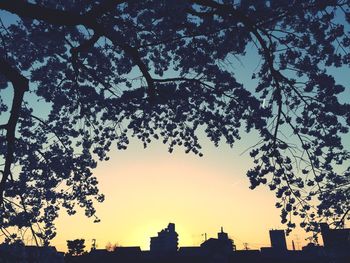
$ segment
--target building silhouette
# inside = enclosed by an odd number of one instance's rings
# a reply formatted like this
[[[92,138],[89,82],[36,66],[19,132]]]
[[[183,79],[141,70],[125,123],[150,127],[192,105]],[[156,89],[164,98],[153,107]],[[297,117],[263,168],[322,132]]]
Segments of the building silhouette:
[[[10,244],[4,243],[0,245],[0,263],[32,263],[64,263],[64,255],[62,252],[58,252],[55,247],[49,246],[40,247],[36,246],[26,246],[20,243]]]
[[[176,252],[178,249],[178,235],[176,231],[175,230],[175,224],[173,223],[169,223],[167,228],[164,229],[160,231],[156,237],[151,237],[150,247],[150,251],[156,253],[163,253]]]
[[[92,249],[90,253],[74,257],[69,255],[65,259],[65,263],[165,263],[267,263],[350,263],[350,258],[349,239],[350,229],[335,230],[329,229],[328,225],[322,225],[322,234],[325,241],[325,247],[311,243],[303,247],[303,250],[288,250],[286,244],[286,238],[284,230],[270,230],[271,247],[263,247],[258,250],[237,250],[233,241],[223,229],[218,233],[217,238],[210,238],[204,241],[200,246],[184,247],[178,248],[178,235],[175,230],[175,224],[169,223],[167,227],[159,232],[156,236],[151,238],[150,251],[142,251],[139,247],[119,247],[112,251],[105,249]],[[47,262],[54,263],[53,258],[48,261],[26,261],[22,263]],[[32,258],[38,259],[38,255]],[[0,263],[2,263],[0,254]],[[16,251],[16,254],[21,254]]]
[[[286,241],[285,234],[284,230],[270,230],[269,232],[271,245],[272,249],[277,250],[283,251],[287,250],[287,246]]]
[[[335,249],[339,250],[350,249],[350,229],[330,229],[327,223],[321,223],[320,225],[322,237],[325,249]]]
[[[229,239],[228,234],[223,231],[223,227],[221,227],[221,232],[218,233],[218,238],[210,238],[202,243],[201,245],[201,249],[207,253],[212,253],[229,254],[233,252],[236,248],[232,239]]]

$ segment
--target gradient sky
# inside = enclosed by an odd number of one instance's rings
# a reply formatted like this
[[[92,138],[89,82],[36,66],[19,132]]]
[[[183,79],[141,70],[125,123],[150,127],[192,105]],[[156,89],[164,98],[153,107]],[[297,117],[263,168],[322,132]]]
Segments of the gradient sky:
[[[202,143],[204,147],[204,156],[200,157],[190,154],[186,154],[180,148],[169,154],[166,146],[156,142],[146,149],[137,141],[132,141],[129,148],[125,151],[113,151],[108,162],[100,163],[95,172],[100,181],[100,189],[106,196],[105,202],[97,205],[97,213],[101,220],[98,224],[80,214],[73,216],[62,215],[57,221],[57,236],[52,242],[59,250],[66,250],[66,239],[85,238],[89,247],[93,238],[97,239],[98,248],[103,248],[109,242],[125,246],[139,246],[143,249],[149,249],[150,237],[155,235],[170,222],[174,222],[179,236],[179,246],[186,246],[199,245],[204,239],[203,233],[207,233],[208,237],[216,237],[221,225],[235,242],[238,248],[242,248],[244,242],[248,243],[250,248],[259,248],[263,246],[269,246],[268,230],[272,228],[281,228],[279,212],[274,206],[276,200],[273,193],[264,188],[250,190],[248,179],[244,174],[251,164],[248,154],[240,154],[246,149],[247,141],[254,142],[256,138],[253,134],[243,138],[234,149],[230,149],[227,145],[223,144],[216,148],[206,139],[202,138]],[[292,233],[288,245],[291,246],[291,239],[303,243],[304,234],[299,229]]]
[[[88,250],[94,238],[99,248],[104,248],[108,242],[117,243],[122,246],[140,246],[145,250],[149,249],[150,236],[154,236],[170,222],[176,223],[180,246],[197,246],[204,241],[204,232],[208,237],[216,237],[222,225],[239,249],[243,249],[243,243],[248,243],[248,248],[257,249],[263,246],[270,246],[268,231],[273,228],[285,229],[280,222],[279,210],[275,208],[276,196],[264,186],[250,191],[246,172],[253,164],[248,152],[242,153],[259,140],[255,133],[246,134],[242,133],[242,139],[236,143],[232,149],[223,142],[216,148],[204,135],[200,136],[204,156],[200,157],[190,153],[186,154],[182,148],[176,148],[172,154],[168,153],[167,146],[158,141],[152,142],[147,149],[143,149],[142,143],[131,139],[129,147],[126,151],[118,151],[115,147],[110,151],[110,161],[99,163],[94,172],[100,183],[100,191],[106,195],[106,201],[96,206],[101,223],[93,223],[93,219],[85,217],[83,210],[72,216],[68,216],[63,210],[56,222],[57,235],[51,243],[61,251],[67,251],[66,240],[84,238]],[[238,80],[250,89],[257,84],[250,77],[260,63],[255,52],[251,51],[242,61],[232,68]],[[298,227],[287,238],[287,245],[291,249],[293,239],[299,249],[308,242],[304,240],[308,235]],[[337,82],[346,86],[350,69],[341,68],[330,72],[337,77]],[[0,91],[0,96],[10,103],[12,99],[12,87]],[[48,109],[33,101],[38,106],[34,108],[34,114],[45,115]],[[341,97],[341,101],[350,101],[350,94],[347,90]],[[350,134],[343,138],[345,145],[350,145]],[[26,94],[27,100],[31,101],[30,97]],[[0,119],[7,119],[6,115]]]
[[[90,247],[92,239],[96,239],[99,248],[103,248],[109,242],[125,246],[139,246],[143,249],[149,249],[150,237],[154,236],[170,222],[176,223],[180,246],[198,246],[204,239],[204,232],[208,237],[216,237],[222,225],[239,249],[243,249],[243,243],[247,243],[251,249],[257,249],[263,246],[270,246],[269,230],[273,228],[286,229],[280,222],[280,210],[275,207],[275,194],[263,186],[250,190],[246,171],[252,167],[253,162],[246,150],[260,139],[254,132],[248,134],[242,133],[242,139],[231,148],[223,142],[216,148],[200,131],[200,141],[203,148],[204,157],[199,157],[191,154],[186,154],[182,148],[176,148],[172,154],[168,153],[167,146],[158,141],[152,142],[148,149],[143,149],[142,143],[133,139],[126,151],[111,150],[109,162],[100,163],[94,173],[100,181],[100,189],[106,196],[105,202],[97,205],[97,213],[101,220],[97,225],[84,216],[83,212],[71,217],[63,214],[57,221],[57,236],[52,242],[59,250],[66,250],[66,239],[85,238],[87,246]],[[252,80],[251,76],[261,62],[252,43],[247,49],[249,53],[239,61],[232,61],[232,69],[237,79],[249,89],[256,87],[256,80]],[[287,238],[287,245],[291,249],[293,239],[298,250],[308,242],[304,239],[310,235],[298,226]],[[339,69],[331,69],[329,73],[335,76],[338,83],[348,87],[349,67]],[[350,91],[345,91],[339,99],[343,102],[350,102]],[[344,136],[344,145],[350,146],[350,133]],[[300,220],[295,217],[295,223]]]
[[[101,192],[107,197],[104,203],[95,205],[101,222],[97,224],[91,219],[85,217],[83,211],[73,216],[69,216],[62,212],[60,217],[56,222],[58,235],[52,242],[60,251],[66,251],[66,240],[85,238],[87,247],[90,247],[92,239],[96,239],[98,248],[103,248],[109,242],[125,246],[139,246],[143,249],[149,249],[150,236],[154,236],[170,222],[176,223],[180,246],[198,246],[204,239],[204,233],[215,238],[222,225],[239,249],[243,249],[243,243],[247,243],[250,248],[254,249],[270,245],[268,230],[274,228],[285,228],[280,222],[279,211],[274,205],[276,200],[273,193],[263,186],[251,191],[245,173],[253,165],[248,153],[242,154],[247,148],[257,142],[258,138],[255,134],[242,135],[242,140],[236,143],[233,149],[223,143],[217,149],[205,136],[200,136],[203,148],[204,157],[187,154],[179,147],[171,155],[167,151],[167,146],[155,141],[145,150],[141,142],[132,139],[127,151],[119,151],[114,148],[110,154],[110,160],[99,164],[94,173],[99,180]],[[237,60],[232,69],[239,81],[249,88],[253,88],[256,84],[251,78],[252,74],[258,67],[260,63],[255,51],[250,51],[240,64]],[[306,243],[304,231],[297,227],[286,240],[290,248],[293,239],[298,249]],[[348,86],[349,68],[334,70],[339,83]],[[11,88],[0,91],[1,96],[10,102],[12,95]],[[341,100],[350,101],[350,94],[347,90]],[[45,112],[48,109],[38,107],[34,110]],[[350,144],[350,139],[348,135],[343,143]],[[10,21],[7,13],[6,18]]]
[[[57,236],[51,243],[61,251],[67,251],[66,240],[85,238],[88,249],[95,238],[99,248],[103,248],[109,242],[125,246],[139,246],[143,249],[149,249],[150,236],[154,236],[170,222],[176,223],[180,246],[198,246],[204,239],[204,232],[208,237],[216,237],[221,225],[239,248],[243,248],[243,243],[248,243],[251,249],[270,245],[268,230],[272,228],[284,228],[280,222],[279,211],[274,205],[276,200],[274,193],[263,187],[253,190],[249,190],[249,181],[245,174],[253,164],[248,152],[242,153],[259,140],[255,133],[246,134],[242,133],[242,140],[237,141],[233,149],[223,142],[217,148],[205,137],[203,130],[199,135],[203,149],[204,157],[184,153],[184,148],[176,148],[172,154],[168,153],[167,146],[158,141],[153,141],[146,150],[140,141],[131,139],[128,150],[122,151],[112,148],[109,162],[100,162],[94,172],[100,183],[100,191],[106,195],[105,202],[96,205],[97,213],[102,222],[95,224],[91,218],[86,218],[83,211],[79,211],[75,216],[69,216],[62,210],[56,223],[57,229]],[[247,56],[242,59],[242,63],[233,60],[232,70],[237,78],[249,88],[256,87],[256,80],[250,79],[260,62],[255,50],[250,50]],[[28,92],[24,97],[34,108],[35,115],[44,117],[48,111],[47,105],[38,102]],[[299,229],[292,233],[288,243],[291,248],[291,238],[304,245],[305,234]],[[1,97],[10,104],[13,96],[12,87],[0,91]],[[9,117],[4,115],[0,119],[5,120]],[[28,244],[34,241],[28,240]]]

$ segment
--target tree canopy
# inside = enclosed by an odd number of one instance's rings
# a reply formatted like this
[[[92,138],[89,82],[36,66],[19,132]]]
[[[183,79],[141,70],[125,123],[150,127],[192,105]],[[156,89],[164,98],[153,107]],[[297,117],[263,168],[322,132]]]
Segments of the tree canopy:
[[[30,228],[33,235],[47,242],[55,236],[54,220],[62,207],[72,216],[78,206],[84,208],[86,216],[95,217],[94,201],[103,202],[104,196],[99,192],[97,179],[92,172],[99,160],[108,160],[108,153],[115,144],[118,149],[126,149],[131,137],[136,137],[146,146],[154,140],[161,140],[168,145],[170,153],[178,145],[186,151],[203,156],[198,140],[198,129],[204,128],[206,136],[217,146],[221,140],[231,146],[245,133],[254,131],[260,136],[250,150],[250,155],[256,165],[246,172],[252,188],[266,184],[280,200],[276,205],[281,211],[281,221],[291,229],[295,227],[293,216],[301,217],[301,226],[310,231],[317,230],[317,221],[331,220],[340,227],[349,216],[350,180],[349,153],[344,144],[350,126],[350,106],[344,97],[349,96],[349,87],[340,84],[333,72],[350,65],[349,38],[350,8],[347,0],[219,0],[143,0],[54,1],[48,0],[1,0],[0,5],[1,14],[0,35],[0,91],[12,90],[12,100],[0,98],[0,152],[1,156],[0,207],[0,229],[8,239],[15,238],[11,230]],[[253,48],[256,53],[252,59],[260,62],[252,75],[256,86],[247,86],[236,73],[232,63],[248,56]]]
[[[85,240],[83,239],[77,239],[73,240],[67,240],[68,255],[73,256],[79,256],[83,254],[84,253],[85,245]]]

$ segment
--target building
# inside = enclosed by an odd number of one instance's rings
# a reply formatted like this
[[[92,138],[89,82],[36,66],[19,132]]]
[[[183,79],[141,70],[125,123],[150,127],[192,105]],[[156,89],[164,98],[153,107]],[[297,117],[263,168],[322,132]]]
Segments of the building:
[[[283,251],[287,250],[287,246],[286,241],[285,234],[284,230],[270,230],[269,232],[271,245],[272,249],[277,250]]]
[[[120,255],[138,255],[142,253],[141,248],[138,246],[131,246],[129,247],[119,247],[115,249],[114,253]]]
[[[2,243],[4,244],[0,244],[0,263],[4,262],[19,263],[38,263],[36,262],[45,263],[64,263],[64,254],[61,252],[57,252],[56,247],[47,246],[43,247],[33,246],[26,246],[20,243],[10,244]]]
[[[189,256],[198,256],[202,255],[202,252],[201,247],[180,247],[178,252],[180,255]]]
[[[26,258],[25,245],[19,242],[15,242],[17,243],[10,244],[4,243],[0,244],[0,263],[6,263],[10,262],[17,263],[25,263],[27,262]]]
[[[330,229],[327,223],[321,223],[320,225],[322,237],[325,249],[349,250],[350,248],[350,229]]]
[[[63,263],[64,261],[64,254],[61,252],[57,252],[56,248],[51,246],[40,247],[34,246],[26,246],[25,249],[27,258],[27,262],[29,263],[33,262],[34,263],[38,262],[45,263],[45,262],[50,263]]]
[[[201,246],[202,250],[210,254],[215,253],[230,254],[237,249],[236,248],[232,239],[229,239],[228,234],[224,232],[222,226],[221,228],[221,232],[218,233],[218,237],[217,239],[213,238],[211,238],[202,243]]]
[[[312,243],[308,243],[307,245],[302,247],[302,252],[303,250],[304,254],[314,254],[315,256],[318,255],[324,255],[324,247],[317,244]]]
[[[178,235],[176,231],[175,230],[175,224],[173,223],[169,223],[167,228],[163,229],[162,231],[158,232],[158,236],[155,237],[151,237],[150,250],[153,253],[162,253],[177,252],[178,248]]]

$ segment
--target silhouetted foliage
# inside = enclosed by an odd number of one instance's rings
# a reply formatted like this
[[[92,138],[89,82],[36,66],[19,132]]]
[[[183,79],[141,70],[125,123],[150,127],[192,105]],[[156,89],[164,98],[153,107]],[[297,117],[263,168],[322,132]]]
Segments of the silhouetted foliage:
[[[83,239],[77,239],[73,240],[67,240],[68,255],[75,256],[79,256],[83,254],[84,253],[85,245],[85,240]]]
[[[76,211],[76,206],[83,207],[88,217],[95,217],[94,200],[102,202],[104,198],[99,192],[96,179],[91,170],[96,167],[97,160],[107,160],[111,147],[126,149],[131,136],[142,141],[145,147],[154,140],[161,140],[169,146],[169,153],[176,146],[182,146],[186,152],[202,155],[196,131],[203,126],[205,133],[216,146],[221,140],[231,146],[244,134],[255,130],[261,139],[249,150],[256,166],[247,172],[252,189],[262,184],[267,185],[280,200],[276,205],[281,211],[281,219],[291,230],[294,226],[292,214],[302,217],[302,226],[309,230],[315,230],[317,221],[329,219],[341,225],[349,212],[349,180],[350,168],[344,168],[349,157],[342,140],[349,130],[350,118],[350,106],[338,98],[344,95],[345,86],[339,85],[328,69],[349,67],[349,30],[350,14],[348,0],[269,0],[221,0],[137,1],[133,0],[97,1],[2,0],[0,4],[2,22],[0,26],[1,78],[0,89],[13,89],[13,102],[0,100],[1,125],[0,132],[1,173],[0,192],[0,224],[3,230],[16,226],[21,229],[30,227],[32,234],[47,242],[55,236],[54,220],[62,206],[72,216]],[[235,59],[240,60],[249,49],[257,50],[256,60],[261,62],[252,76],[257,86],[243,86],[230,65]]]

